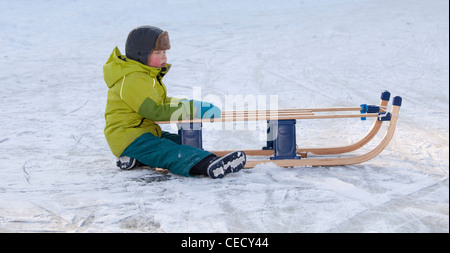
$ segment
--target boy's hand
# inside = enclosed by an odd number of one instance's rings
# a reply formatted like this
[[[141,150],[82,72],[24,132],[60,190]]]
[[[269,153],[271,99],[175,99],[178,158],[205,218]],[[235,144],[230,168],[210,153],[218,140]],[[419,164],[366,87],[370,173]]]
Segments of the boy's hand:
[[[221,116],[221,111],[219,108],[208,102],[199,101],[193,100],[189,100],[192,104],[195,109],[195,114],[193,115],[197,118],[206,119],[211,118],[220,118]]]

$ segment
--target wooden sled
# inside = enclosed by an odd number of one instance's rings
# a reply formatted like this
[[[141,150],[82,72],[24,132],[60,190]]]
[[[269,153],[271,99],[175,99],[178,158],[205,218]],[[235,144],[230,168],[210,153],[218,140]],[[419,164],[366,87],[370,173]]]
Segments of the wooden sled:
[[[202,148],[202,122],[221,122],[266,120],[268,125],[268,134],[267,146],[259,150],[240,150],[245,152],[247,156],[270,156],[270,159],[256,160],[248,160],[244,168],[252,168],[259,164],[268,163],[273,163],[281,167],[314,166],[334,166],[356,164],[367,161],[375,157],[388,145],[394,134],[402,101],[401,96],[394,97],[391,111],[387,112],[390,95],[389,91],[384,91],[381,96],[381,100],[378,106],[368,105],[364,104],[358,107],[324,108],[302,109],[266,110],[246,111],[222,111],[222,118],[184,120],[176,122],[163,121],[155,122],[159,124],[178,123],[179,134],[184,145],[190,145],[198,148]],[[305,119],[358,118],[375,118],[372,128],[361,140],[346,146],[321,148],[297,148],[295,128],[296,120]],[[357,150],[371,141],[377,135],[384,121],[389,122],[385,135],[379,144],[372,150],[362,155],[357,155],[348,157],[326,158],[308,158],[308,154],[321,155],[333,155],[346,153]],[[227,154],[235,150],[230,150],[226,151],[210,151],[219,156]],[[338,112],[356,112],[360,113],[355,113],[335,114]]]

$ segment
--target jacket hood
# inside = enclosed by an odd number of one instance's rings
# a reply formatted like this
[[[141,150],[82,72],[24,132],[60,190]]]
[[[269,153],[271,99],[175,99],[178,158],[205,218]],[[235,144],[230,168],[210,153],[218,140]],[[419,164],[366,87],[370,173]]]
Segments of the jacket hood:
[[[116,46],[112,52],[109,58],[103,67],[103,71],[104,79],[109,89],[120,79],[129,74],[133,72],[141,72],[149,74],[151,76],[155,77],[159,74],[165,75],[167,73],[171,66],[170,64],[166,64],[166,67],[162,68],[158,68],[150,67],[139,62],[128,58],[124,54],[123,56]]]

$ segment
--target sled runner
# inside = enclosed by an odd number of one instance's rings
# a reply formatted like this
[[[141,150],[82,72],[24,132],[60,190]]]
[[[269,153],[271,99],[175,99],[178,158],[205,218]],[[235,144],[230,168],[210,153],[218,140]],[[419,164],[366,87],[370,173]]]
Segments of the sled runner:
[[[251,168],[263,163],[274,163],[281,167],[312,166],[332,166],[356,164],[370,160],[379,154],[389,143],[395,131],[402,100],[399,96],[394,97],[391,112],[387,111],[390,95],[389,91],[383,91],[379,105],[369,105],[363,104],[356,107],[344,107],[301,109],[262,110],[248,111],[222,111],[222,118],[184,120],[176,122],[162,121],[154,123],[160,124],[177,123],[182,144],[202,148],[202,122],[222,122],[267,120],[267,146],[259,150],[243,150],[247,156],[270,156],[270,159],[254,160],[248,160],[244,168]],[[297,120],[306,119],[329,119],[331,118],[360,118],[364,120],[368,118],[375,118],[372,128],[361,140],[346,146],[322,148],[297,148],[296,141],[296,130],[295,125]],[[377,135],[384,121],[389,123],[384,137],[374,149],[364,154],[345,157],[320,157],[324,155],[333,155],[346,153],[357,150],[371,141]],[[234,151],[210,151],[220,156]],[[310,153],[317,156],[310,158]]]

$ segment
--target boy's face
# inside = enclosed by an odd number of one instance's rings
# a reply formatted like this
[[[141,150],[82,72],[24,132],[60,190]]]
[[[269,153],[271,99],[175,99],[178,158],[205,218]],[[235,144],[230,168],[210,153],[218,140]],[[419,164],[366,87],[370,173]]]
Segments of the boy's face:
[[[148,66],[152,67],[161,68],[165,66],[167,62],[166,51],[167,50],[154,50],[149,56],[147,63],[148,63]]]

